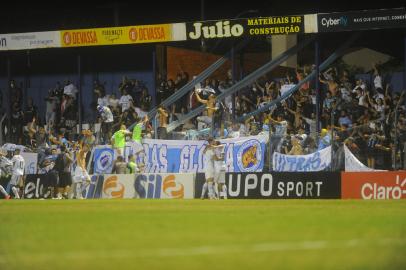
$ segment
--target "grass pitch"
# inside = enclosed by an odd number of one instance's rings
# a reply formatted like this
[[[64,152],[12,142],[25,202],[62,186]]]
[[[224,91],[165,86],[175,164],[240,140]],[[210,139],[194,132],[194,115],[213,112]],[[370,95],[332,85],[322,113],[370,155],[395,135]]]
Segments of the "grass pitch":
[[[86,200],[82,201],[66,200],[19,200],[0,200],[0,269],[197,269],[388,269],[406,269],[406,201],[359,201],[337,200],[231,200],[223,201],[179,200]]]

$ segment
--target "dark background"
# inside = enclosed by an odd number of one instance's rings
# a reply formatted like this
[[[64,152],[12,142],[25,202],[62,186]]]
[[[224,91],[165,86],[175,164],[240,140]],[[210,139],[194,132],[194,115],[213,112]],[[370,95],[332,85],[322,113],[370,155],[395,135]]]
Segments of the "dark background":
[[[388,8],[395,8],[405,6],[404,1],[355,1],[341,0],[263,1],[254,0],[244,1],[231,1],[209,0],[184,1],[88,1],[56,1],[52,2],[38,1],[12,1],[2,2],[0,12],[0,33],[14,33],[84,28],[152,24],[195,21],[199,20],[230,19],[238,17],[258,17],[263,16],[304,14],[326,12]],[[47,72],[75,72],[77,67],[75,57],[79,53],[85,56],[83,60],[83,71],[136,70],[151,70],[151,55],[155,44],[144,45],[103,46],[80,48],[72,48],[23,51],[0,52],[0,61],[4,63],[5,56],[12,56],[12,74],[23,74],[29,65],[31,74]],[[367,31],[354,47],[367,47],[397,57],[403,62],[403,40],[406,35],[405,28],[396,29]],[[320,35],[322,58],[329,55],[337,46],[348,38],[351,33],[335,33]],[[231,40],[213,40],[205,43],[205,50],[212,53],[221,54],[225,53],[231,46]],[[257,43],[254,39],[246,51],[259,51],[270,50],[268,45],[262,36]],[[179,42],[165,43],[167,45],[202,50],[200,41]],[[0,63],[0,73],[5,74],[6,66]],[[313,61],[313,56],[309,56],[308,60]]]

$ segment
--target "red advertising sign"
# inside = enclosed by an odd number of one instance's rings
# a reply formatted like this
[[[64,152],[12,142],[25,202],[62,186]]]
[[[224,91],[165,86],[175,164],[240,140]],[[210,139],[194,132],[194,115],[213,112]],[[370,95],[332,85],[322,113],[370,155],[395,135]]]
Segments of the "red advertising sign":
[[[343,172],[341,176],[342,182],[342,186],[341,190],[343,199],[406,199],[406,171],[392,171],[390,172]]]

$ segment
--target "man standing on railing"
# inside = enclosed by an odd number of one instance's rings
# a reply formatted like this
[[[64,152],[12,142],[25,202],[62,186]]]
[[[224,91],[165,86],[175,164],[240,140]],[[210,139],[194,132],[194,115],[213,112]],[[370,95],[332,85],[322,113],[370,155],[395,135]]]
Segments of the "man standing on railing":
[[[161,105],[158,109],[159,125],[158,129],[157,130],[158,135],[158,139],[167,139],[167,126],[168,118],[169,114],[167,110]]]
[[[207,116],[201,116],[197,117],[197,119],[198,121],[206,123],[208,126],[212,126],[213,128],[213,118],[214,114],[218,108],[216,106],[216,97],[214,94],[210,94],[207,100],[201,98],[199,95],[198,91],[195,91],[195,93],[197,100],[201,103],[206,105]]]
[[[109,107],[105,106],[98,105],[97,108],[101,118],[101,134],[103,143],[105,144],[107,143],[109,138],[111,138],[112,126],[113,126],[114,118],[112,113]]]

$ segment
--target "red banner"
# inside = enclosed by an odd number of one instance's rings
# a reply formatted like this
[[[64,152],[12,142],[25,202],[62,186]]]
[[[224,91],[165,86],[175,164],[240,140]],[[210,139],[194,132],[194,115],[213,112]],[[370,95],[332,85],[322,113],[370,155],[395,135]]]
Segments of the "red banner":
[[[342,191],[342,199],[406,199],[406,171],[393,171],[391,172],[343,172],[341,176],[342,184],[341,193]]]

